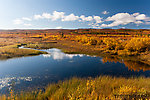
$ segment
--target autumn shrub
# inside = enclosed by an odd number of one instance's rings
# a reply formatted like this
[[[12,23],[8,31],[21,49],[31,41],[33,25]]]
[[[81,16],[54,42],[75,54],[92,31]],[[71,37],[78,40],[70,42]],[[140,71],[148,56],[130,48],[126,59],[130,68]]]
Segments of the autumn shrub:
[[[115,48],[115,50],[123,50],[124,48],[125,47],[121,44],[117,44]]]
[[[101,39],[97,39],[97,45],[99,45],[103,44],[103,40]]]
[[[88,37],[86,36],[77,36],[76,39],[77,41],[82,43],[85,44],[83,43],[88,43]]]
[[[125,49],[126,49],[132,52],[134,51],[143,52],[147,50],[150,50],[150,38],[132,38],[131,40],[127,41],[127,43],[125,47]]]
[[[117,39],[113,38],[104,38],[103,40],[104,44],[108,45],[107,46],[107,49],[112,50],[114,50],[118,44],[118,43]]]
[[[42,49],[47,49],[51,48],[51,47],[50,43],[36,43],[34,44],[33,43],[25,45],[25,47],[29,48]],[[52,42],[52,43],[56,43],[54,42],[56,41]]]
[[[76,41],[80,42],[84,44],[92,45],[96,45],[97,43],[97,39],[94,37],[90,37],[83,35],[85,36],[78,36],[76,37]]]
[[[94,38],[92,37],[88,39],[88,43],[86,44],[92,45],[96,45],[97,44],[97,40]]]

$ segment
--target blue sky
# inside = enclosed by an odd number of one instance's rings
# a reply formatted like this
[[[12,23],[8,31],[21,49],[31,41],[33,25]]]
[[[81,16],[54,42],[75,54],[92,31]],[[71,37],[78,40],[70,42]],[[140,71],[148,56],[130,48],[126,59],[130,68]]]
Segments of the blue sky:
[[[67,28],[71,29],[78,28],[146,28],[150,29],[150,0],[0,0],[0,29],[40,29],[51,28],[49,29],[58,28]]]

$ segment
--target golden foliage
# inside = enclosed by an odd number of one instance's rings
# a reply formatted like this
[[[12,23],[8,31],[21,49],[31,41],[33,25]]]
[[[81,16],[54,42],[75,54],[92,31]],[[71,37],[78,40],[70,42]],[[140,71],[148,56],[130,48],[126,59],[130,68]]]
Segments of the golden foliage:
[[[34,91],[26,93],[22,93],[13,96],[14,100],[117,100],[115,99],[123,100],[130,99],[128,100],[137,99],[150,99],[150,79],[148,78],[138,77],[140,78],[128,78],[128,79],[120,77],[119,78],[106,76],[99,76],[101,77],[84,79],[78,78],[73,78],[69,80],[67,80],[63,82],[59,82],[56,84],[52,84],[48,85],[45,89],[47,90],[43,91],[39,90],[40,91]],[[2,97],[1,95],[2,100],[11,100],[10,97],[6,97],[4,94]]]
[[[150,50],[150,38],[132,38],[131,40],[127,41],[127,43],[125,47],[125,49],[129,50],[130,51],[135,51],[142,52],[148,50],[146,51]]]

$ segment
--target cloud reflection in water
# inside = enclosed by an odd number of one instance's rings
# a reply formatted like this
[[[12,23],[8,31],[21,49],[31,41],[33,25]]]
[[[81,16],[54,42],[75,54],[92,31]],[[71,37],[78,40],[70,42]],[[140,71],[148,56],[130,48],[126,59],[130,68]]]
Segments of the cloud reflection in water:
[[[0,89],[4,88],[5,87],[11,87],[12,82],[15,82],[15,84],[20,84],[20,81],[32,81],[32,78],[30,77],[7,77],[3,78],[0,78]]]
[[[72,58],[77,56],[79,57],[83,57],[85,55],[83,54],[66,54],[62,52],[61,51],[61,50],[54,48],[52,49],[50,49],[46,51],[50,54],[43,54],[43,57],[47,58],[51,57],[55,60],[69,59],[73,59]]]

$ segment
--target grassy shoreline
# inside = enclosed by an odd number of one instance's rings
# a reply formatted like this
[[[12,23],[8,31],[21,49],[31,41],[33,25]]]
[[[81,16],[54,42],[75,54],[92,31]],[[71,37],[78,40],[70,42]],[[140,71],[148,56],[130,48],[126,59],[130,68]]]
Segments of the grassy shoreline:
[[[10,96],[2,95],[0,98],[0,100],[78,100],[120,100],[143,99],[150,99],[150,78],[140,77],[125,78],[121,77],[120,77],[100,76],[96,78],[72,78],[72,79],[61,82],[59,82],[55,84],[49,84],[45,89],[45,91],[39,90],[41,91],[37,91],[27,92],[26,93],[22,92],[19,94],[14,94],[12,89]]]
[[[72,42],[65,40],[55,40],[55,43],[47,43],[47,44],[40,42],[42,43],[33,43],[25,45],[25,47],[37,49],[41,49],[56,48],[61,49],[64,53],[73,54],[84,54],[97,56],[104,57],[108,57],[113,58],[122,59],[130,61],[137,61],[145,64],[150,65],[150,56],[149,58],[150,53],[139,55],[119,55],[114,53],[114,51],[103,49],[99,49],[99,47],[91,45],[87,45],[83,44],[73,41],[74,42],[70,41]]]
[[[29,49],[18,48],[19,45],[17,43],[16,45],[12,45],[8,46],[0,47],[0,59],[3,59],[1,60],[6,59],[18,57],[29,56],[30,56],[42,54],[48,54],[45,52],[37,50]]]
[[[137,71],[141,70],[145,71],[150,69],[150,41],[149,34],[150,30],[145,34],[146,29],[142,31],[138,30],[133,30],[133,32],[129,30],[94,30],[53,30],[52,31],[48,30],[42,31],[25,31],[17,32],[17,34],[13,32],[9,34],[6,32],[0,35],[2,37],[0,40],[1,43],[0,48],[0,58],[5,59],[16,57],[28,56],[41,54],[46,53],[38,50],[26,49],[19,49],[17,45],[24,44],[28,44],[24,46],[30,48],[41,49],[58,48],[62,50],[63,52],[72,54],[76,53],[81,54],[95,55],[98,56],[103,57],[103,61],[104,63],[108,61],[111,62],[118,62],[123,63],[130,69],[137,70]],[[86,99],[93,100],[91,99],[102,100],[108,100],[112,99],[113,100],[120,99],[125,100],[123,99],[131,100],[132,98],[141,99],[150,99],[150,78],[142,77],[126,78],[120,77],[100,76],[96,78],[85,78],[83,79],[79,78],[75,78],[54,84],[51,84],[45,87],[45,91],[33,91],[26,93],[20,92],[19,94],[15,94],[12,90],[9,96],[4,95],[0,96],[0,100],[75,100],[77,99],[82,100]],[[142,65],[137,63],[142,62]]]

